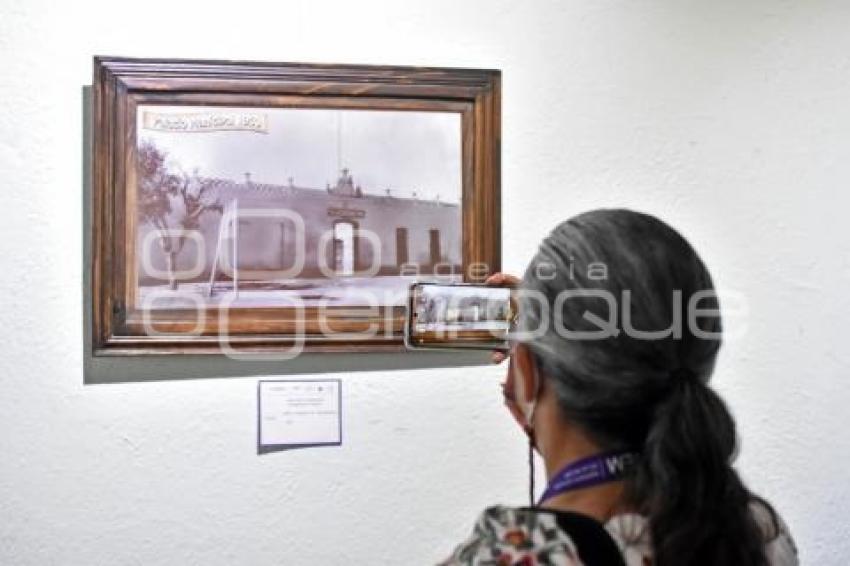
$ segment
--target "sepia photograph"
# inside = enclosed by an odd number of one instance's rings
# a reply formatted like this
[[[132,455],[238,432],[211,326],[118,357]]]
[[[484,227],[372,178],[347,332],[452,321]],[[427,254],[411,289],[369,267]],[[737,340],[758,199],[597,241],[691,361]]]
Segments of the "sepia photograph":
[[[137,308],[168,309],[201,304],[214,307],[225,297],[231,307],[269,307],[292,304],[401,304],[412,280],[461,281],[461,115],[457,112],[143,105],[137,109]]]
[[[279,354],[289,346],[316,351],[404,351],[404,317],[410,285],[416,282],[443,283],[480,282],[501,267],[500,70],[486,69],[129,58],[105,57],[94,60],[92,192],[92,336],[95,355],[178,354]]]

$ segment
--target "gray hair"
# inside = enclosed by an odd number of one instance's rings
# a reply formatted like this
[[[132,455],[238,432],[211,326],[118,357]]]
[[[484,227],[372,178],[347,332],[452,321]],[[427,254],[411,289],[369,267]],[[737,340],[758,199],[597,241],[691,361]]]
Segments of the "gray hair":
[[[543,241],[526,270],[519,291],[518,339],[528,345],[545,380],[551,385],[563,414],[604,448],[630,448],[643,453],[638,470],[629,483],[629,498],[649,516],[658,564],[765,564],[760,531],[748,512],[751,495],[730,465],[736,452],[737,440],[734,422],[723,400],[707,385],[721,344],[719,306],[709,272],[691,245],[671,227],[653,216],[623,209],[603,209],[585,213],[560,223]],[[706,296],[700,307],[717,315],[700,318],[696,325],[681,318],[698,292]],[[576,338],[577,333],[599,331],[601,321],[611,321],[608,336],[594,339]],[[654,338],[640,337],[629,329],[645,331]]]

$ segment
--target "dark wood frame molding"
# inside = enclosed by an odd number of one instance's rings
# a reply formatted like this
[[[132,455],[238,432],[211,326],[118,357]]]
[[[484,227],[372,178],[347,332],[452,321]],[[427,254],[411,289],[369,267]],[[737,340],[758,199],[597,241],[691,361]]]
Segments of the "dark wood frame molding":
[[[479,69],[150,59],[94,57],[92,208],[92,346],[94,355],[124,355],[198,353],[221,354],[219,308],[208,307],[198,335],[183,335],[197,325],[195,311],[171,310],[155,314],[156,336],[146,333],[140,312],[128,306],[135,303],[135,167],[136,107],[141,104],[184,104],[427,110],[460,112],[462,119],[462,262],[465,281],[474,281],[500,269],[501,254],[500,173],[500,71]],[[307,351],[403,351],[403,307],[367,314],[343,308],[325,309],[325,323],[339,333],[378,329],[374,337],[353,340],[346,336],[321,335],[317,309],[307,308],[299,314],[294,308],[230,308],[226,335],[229,347],[240,352],[275,352],[289,347],[302,337]]]

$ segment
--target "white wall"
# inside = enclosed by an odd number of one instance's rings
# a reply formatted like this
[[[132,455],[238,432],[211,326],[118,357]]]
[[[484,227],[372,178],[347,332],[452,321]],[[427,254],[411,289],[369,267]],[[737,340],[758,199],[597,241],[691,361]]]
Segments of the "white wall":
[[[843,347],[850,278],[850,229],[846,220],[850,171],[850,4],[840,1],[600,1],[252,2],[43,3],[3,1],[0,5],[0,174],[4,212],[0,228],[0,329],[0,564],[242,564],[431,563],[467,534],[477,511],[491,502],[525,503],[524,443],[499,402],[500,368],[348,372],[330,375],[344,378],[344,447],[255,455],[255,377],[83,386],[82,286],[82,85],[90,83],[92,54],[495,67],[503,69],[504,265],[519,272],[548,228],[575,212],[606,205],[629,206],[658,214],[683,230],[696,244],[722,287],[742,292],[750,311],[746,333],[726,343],[716,381],[735,411],[743,437],[742,470],[755,489],[774,501],[792,526],[806,564],[842,564],[850,551],[848,422],[850,349]],[[186,371],[148,362],[147,371],[163,381]],[[126,379],[119,364],[112,379]]]

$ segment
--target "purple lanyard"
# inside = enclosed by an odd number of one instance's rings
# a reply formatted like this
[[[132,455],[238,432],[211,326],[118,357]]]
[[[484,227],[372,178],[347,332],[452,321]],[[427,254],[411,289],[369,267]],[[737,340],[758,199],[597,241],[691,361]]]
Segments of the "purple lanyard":
[[[568,491],[617,480],[629,474],[635,467],[639,454],[634,452],[626,451],[613,451],[581,459],[564,467],[552,477],[539,501],[538,505],[555,496]]]

